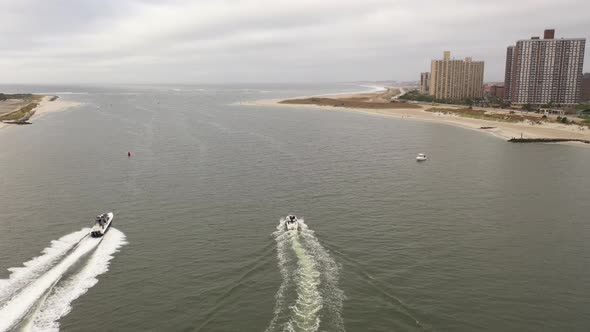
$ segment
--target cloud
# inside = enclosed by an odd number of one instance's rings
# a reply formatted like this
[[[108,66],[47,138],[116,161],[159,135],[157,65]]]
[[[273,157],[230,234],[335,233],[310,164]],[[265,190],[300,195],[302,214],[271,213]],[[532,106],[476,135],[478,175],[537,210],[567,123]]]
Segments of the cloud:
[[[475,60],[486,60],[486,81],[503,81],[505,47],[520,39],[542,34],[544,28],[556,28],[558,37],[590,37],[590,21],[584,16],[590,9],[588,1],[570,0],[556,2],[552,0],[520,1],[499,0],[491,2],[461,0],[451,1],[368,0],[362,1],[340,0],[207,0],[197,1],[115,0],[89,1],[67,0],[42,1],[28,0],[4,0],[0,13],[0,32],[4,38],[0,46],[0,83],[152,83],[231,82],[304,82],[396,79],[401,80],[417,80],[420,71],[428,70],[431,59],[440,57],[443,50],[450,50],[458,57],[472,56]],[[585,58],[590,62],[590,51]]]

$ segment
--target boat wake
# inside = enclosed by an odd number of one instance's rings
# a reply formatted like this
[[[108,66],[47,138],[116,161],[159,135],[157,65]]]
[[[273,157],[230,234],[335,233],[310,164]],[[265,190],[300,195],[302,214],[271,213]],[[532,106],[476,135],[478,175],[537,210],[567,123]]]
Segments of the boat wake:
[[[120,247],[126,243],[124,233],[112,228],[103,238],[92,238],[88,236],[90,229],[84,229],[67,235],[52,243],[48,248],[44,249],[41,255],[25,263],[23,267],[8,269],[12,272],[8,279],[0,280],[0,332],[18,328],[26,330],[59,330],[58,320],[71,311],[71,303],[98,282],[97,276],[108,271],[109,262]],[[73,268],[79,264],[83,267],[77,269]]]
[[[272,233],[277,243],[277,251],[278,263],[282,278],[282,283],[275,297],[276,301],[274,316],[266,331],[318,331],[319,329],[333,331],[344,331],[344,326],[341,314],[344,294],[338,287],[339,267],[329,254],[320,244],[313,231],[308,228],[303,219],[299,219],[299,230],[286,230],[286,219],[281,219],[276,232]]]
[[[70,251],[84,238],[89,234],[90,229],[88,228],[64,236],[57,240],[52,241],[50,246],[43,250],[41,255],[30,260],[24,263],[22,267],[15,267],[7,269],[11,272],[8,279],[0,279],[0,304],[3,303],[17,291],[45,272],[51,267],[60,259]]]

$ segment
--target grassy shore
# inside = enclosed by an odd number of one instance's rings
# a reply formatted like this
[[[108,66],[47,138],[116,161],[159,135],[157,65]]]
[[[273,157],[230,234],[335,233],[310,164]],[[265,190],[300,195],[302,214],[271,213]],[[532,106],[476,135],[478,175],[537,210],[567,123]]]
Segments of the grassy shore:
[[[27,120],[34,115],[36,109],[44,96],[36,95],[6,95],[2,94],[3,101],[12,100],[10,101],[14,101],[8,105],[8,107],[13,106],[19,107],[13,111],[8,111],[1,115],[0,116],[0,121],[11,121],[16,123],[29,121]],[[20,103],[18,102],[20,99]]]
[[[349,99],[342,99],[326,98],[315,97],[311,98],[286,100],[280,102],[281,104],[302,105],[311,105],[324,106],[339,107],[352,108],[375,109],[405,109],[412,108],[416,109],[420,108],[419,106],[405,103],[381,102],[370,102],[361,100]]]
[[[294,99],[284,100],[279,102],[280,104],[301,105],[310,105],[336,107],[371,109],[420,109],[420,106],[403,102],[399,102],[393,98],[399,94],[400,89],[392,88],[382,92],[363,93],[347,95],[319,97],[313,97]]]
[[[55,96],[29,95],[18,95],[23,97],[23,99],[17,99],[12,95],[2,95],[13,97],[0,100],[0,124],[0,128],[5,128],[11,125],[30,124],[29,120],[34,117],[36,118],[44,114],[63,110],[71,107],[80,105],[80,103],[71,101],[64,101]]]

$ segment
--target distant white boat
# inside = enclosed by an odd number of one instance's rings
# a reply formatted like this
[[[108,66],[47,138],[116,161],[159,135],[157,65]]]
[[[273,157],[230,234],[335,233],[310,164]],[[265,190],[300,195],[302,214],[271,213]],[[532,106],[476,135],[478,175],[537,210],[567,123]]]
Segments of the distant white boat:
[[[417,161],[425,161],[427,160],[427,156],[423,153],[420,153],[416,158]]]

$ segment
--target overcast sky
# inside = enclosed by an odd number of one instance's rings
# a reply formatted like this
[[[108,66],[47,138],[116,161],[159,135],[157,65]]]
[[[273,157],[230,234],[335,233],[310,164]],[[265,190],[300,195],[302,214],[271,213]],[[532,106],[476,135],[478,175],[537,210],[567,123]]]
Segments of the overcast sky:
[[[0,0],[0,83],[195,83],[216,82],[329,82],[367,80],[419,80],[419,72],[429,70],[430,59],[442,57],[443,50],[449,50],[459,59],[470,55],[476,60],[485,60],[485,81],[503,81],[506,47],[519,39],[541,36],[545,28],[556,28],[556,37],[578,37],[590,39],[590,0],[446,0],[189,0]],[[586,50],[585,71],[590,71],[590,51]]]

